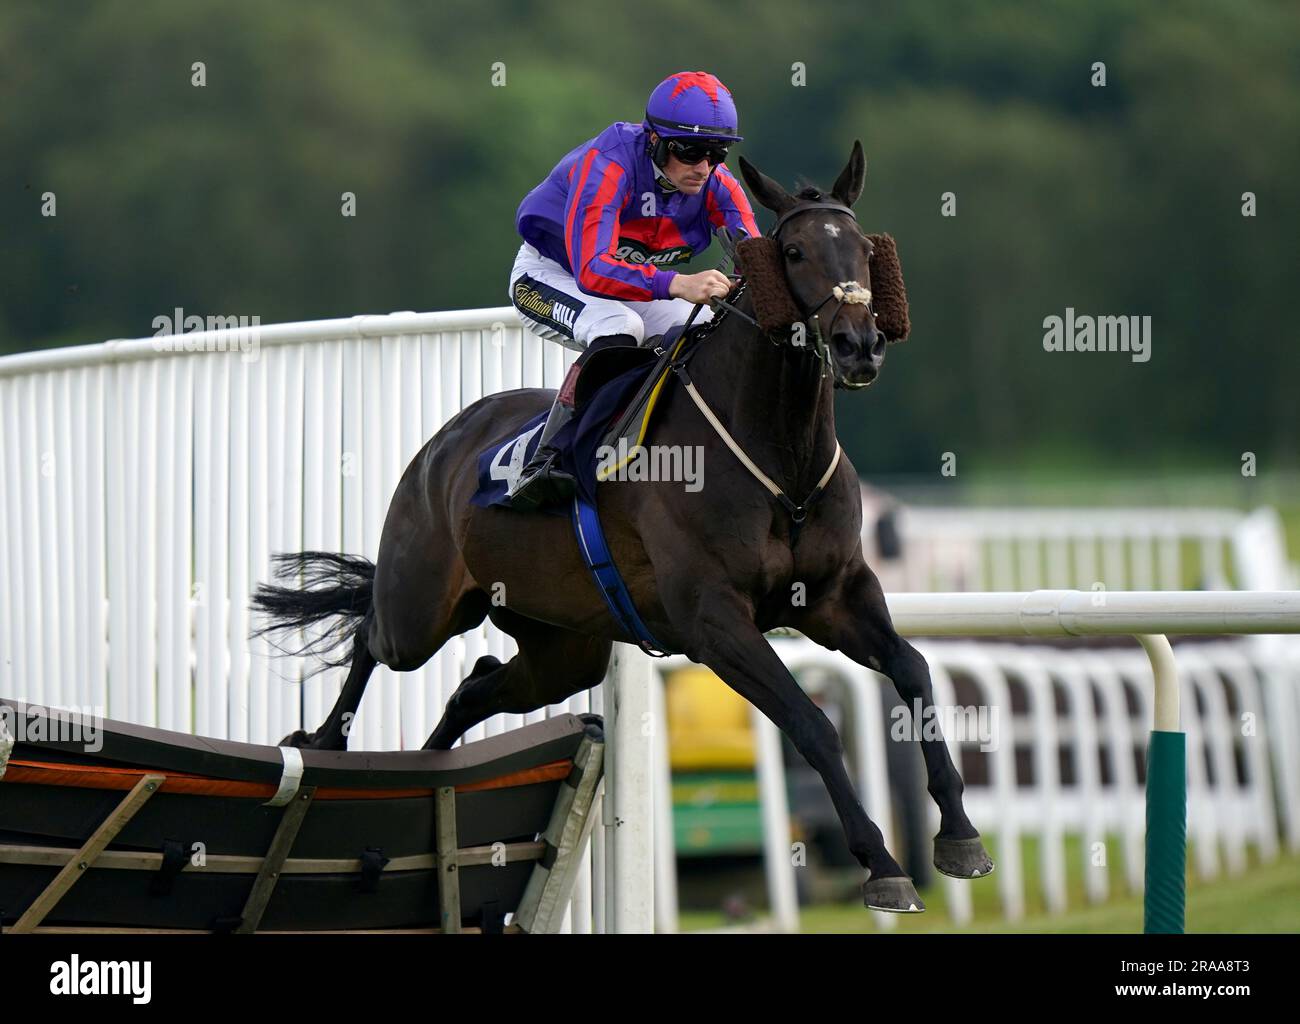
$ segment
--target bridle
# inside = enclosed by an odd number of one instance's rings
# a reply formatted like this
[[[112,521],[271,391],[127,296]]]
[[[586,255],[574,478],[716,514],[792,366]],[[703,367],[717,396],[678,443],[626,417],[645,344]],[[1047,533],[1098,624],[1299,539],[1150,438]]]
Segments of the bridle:
[[[835,284],[828,295],[803,316],[813,343],[809,350],[823,363],[823,377],[829,373],[833,378],[835,387],[854,390],[869,387],[872,382],[856,383],[847,381],[831,354],[825,336],[832,333],[834,325],[844,306],[851,304],[865,305],[874,318],[871,289],[855,281],[846,281]],[[830,210],[848,215],[856,223],[856,216],[851,208],[839,203],[816,201],[807,201],[796,205],[779,217],[768,235],[782,248],[780,233],[783,227],[793,219],[806,213],[822,210]],[[759,326],[756,320],[723,299],[715,299],[714,304],[735,313],[755,326]],[[837,302],[824,333],[821,326],[821,310],[832,301]],[[785,339],[768,334],[774,345],[789,344],[795,347],[805,347],[793,340],[794,331]]]
[[[870,289],[855,281],[846,281],[834,285],[829,294],[805,316],[813,343],[813,351],[824,365],[823,374],[829,372],[834,378],[835,386],[848,389],[861,389],[869,386],[873,382],[853,383],[846,381],[831,355],[820,325],[820,312],[832,300],[838,301],[826,329],[826,334],[831,334],[836,320],[846,304],[865,304],[874,318]],[[792,219],[803,214],[819,210],[831,210],[846,214],[856,223],[856,214],[844,204],[815,201],[797,205],[779,217],[771,232],[772,236],[781,247],[780,231]]]

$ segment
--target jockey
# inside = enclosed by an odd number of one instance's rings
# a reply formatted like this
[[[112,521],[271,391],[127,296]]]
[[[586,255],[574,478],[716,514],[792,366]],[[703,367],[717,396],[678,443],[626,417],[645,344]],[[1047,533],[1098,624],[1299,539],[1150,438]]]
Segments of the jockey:
[[[535,334],[581,352],[562,385],[544,427],[537,450],[510,492],[512,506],[525,509],[571,496],[574,480],[556,465],[552,438],[573,414],[579,369],[593,351],[612,345],[635,346],[687,321],[695,304],[706,304],[696,320],[710,319],[709,299],[727,295],[731,282],[717,269],[686,275],[670,268],[709,247],[714,231],[725,227],[736,237],[761,235],[743,188],[723,163],[731,142],[741,141],[735,105],[727,88],[713,75],[699,71],[675,73],[657,86],[649,98],[643,123],[617,122],[567,153],[551,173],[522,200],[515,223],[523,242],[510,275],[509,294],[523,324]]]

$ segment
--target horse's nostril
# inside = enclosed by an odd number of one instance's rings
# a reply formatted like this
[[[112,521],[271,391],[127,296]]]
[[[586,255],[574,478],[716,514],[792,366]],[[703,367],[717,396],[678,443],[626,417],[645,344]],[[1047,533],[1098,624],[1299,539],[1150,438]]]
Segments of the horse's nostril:
[[[850,333],[836,333],[832,339],[834,348],[836,353],[839,357],[847,359],[855,355],[858,350],[858,343]]]
[[[869,351],[873,358],[879,359],[883,358],[885,352],[887,340],[883,333],[878,330],[874,330],[869,346]]]

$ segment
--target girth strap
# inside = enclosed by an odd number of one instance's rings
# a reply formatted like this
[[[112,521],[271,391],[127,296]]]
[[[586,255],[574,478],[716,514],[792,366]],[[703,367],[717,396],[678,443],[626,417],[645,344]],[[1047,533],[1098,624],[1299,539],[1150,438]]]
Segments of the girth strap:
[[[572,504],[572,519],[581,555],[591,574],[614,619],[644,652],[653,657],[667,657],[670,653],[660,644],[641,619],[606,541],[597,508],[579,492],[575,494]]]

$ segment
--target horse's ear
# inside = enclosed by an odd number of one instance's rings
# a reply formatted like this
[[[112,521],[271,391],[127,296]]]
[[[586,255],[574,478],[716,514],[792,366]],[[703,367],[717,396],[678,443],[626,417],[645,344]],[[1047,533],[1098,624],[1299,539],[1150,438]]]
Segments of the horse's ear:
[[[832,190],[833,197],[846,206],[853,207],[862,192],[865,176],[865,157],[860,139],[855,141],[848,163],[837,179]]]
[[[895,240],[889,234],[870,234],[869,237],[874,246],[870,266],[870,282],[877,329],[881,331],[890,343],[904,341],[910,332],[910,322],[907,297]]]
[[[781,185],[761,172],[742,155],[739,158],[739,165],[745,181],[754,197],[761,206],[779,215],[794,205],[795,200]]]

